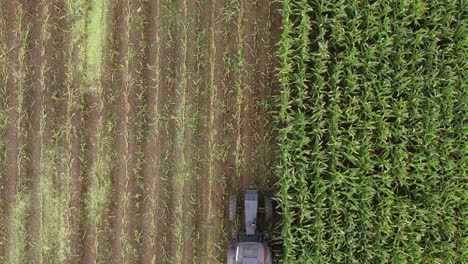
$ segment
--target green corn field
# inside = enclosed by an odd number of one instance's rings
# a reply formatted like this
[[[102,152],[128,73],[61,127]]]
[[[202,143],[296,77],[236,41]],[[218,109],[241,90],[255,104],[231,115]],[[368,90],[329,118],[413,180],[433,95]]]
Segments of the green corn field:
[[[467,49],[466,18],[467,6],[465,1],[338,1],[293,1],[283,0],[280,12],[283,20],[282,34],[278,46],[280,94],[277,98],[276,122],[279,148],[279,161],[277,167],[279,193],[277,197],[281,213],[278,242],[282,247],[282,263],[464,263],[468,260],[467,219],[467,141]]]

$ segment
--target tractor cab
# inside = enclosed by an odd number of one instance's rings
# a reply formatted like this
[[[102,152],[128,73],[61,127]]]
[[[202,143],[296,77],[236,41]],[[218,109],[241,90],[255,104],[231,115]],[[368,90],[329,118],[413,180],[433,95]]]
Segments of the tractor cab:
[[[248,188],[244,190],[243,196],[244,200],[243,207],[237,207],[237,194],[232,194],[229,198],[229,219],[233,227],[238,219],[237,211],[243,211],[243,216],[241,226],[245,227],[240,231],[233,230],[232,237],[228,243],[227,260],[228,264],[272,264],[272,251],[266,239],[266,226],[271,221],[272,211],[272,202],[270,197],[263,197],[263,207],[259,207],[259,193],[257,189],[253,188]],[[259,215],[261,220],[261,225],[258,224]]]

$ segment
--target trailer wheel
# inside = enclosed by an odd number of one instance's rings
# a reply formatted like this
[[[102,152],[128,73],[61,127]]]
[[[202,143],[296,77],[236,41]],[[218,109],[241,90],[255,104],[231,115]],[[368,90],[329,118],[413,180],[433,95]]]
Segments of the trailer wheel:
[[[237,208],[237,196],[235,194],[231,194],[229,197],[229,220],[232,222],[234,222],[236,218]]]
[[[265,220],[266,222],[270,222],[271,218],[272,220],[272,216],[273,210],[272,201],[271,197],[264,197],[264,198]]]

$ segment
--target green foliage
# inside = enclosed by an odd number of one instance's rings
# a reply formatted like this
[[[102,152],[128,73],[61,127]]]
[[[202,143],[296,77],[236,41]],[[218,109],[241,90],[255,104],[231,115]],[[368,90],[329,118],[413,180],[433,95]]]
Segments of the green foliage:
[[[280,177],[278,200],[282,215],[281,231],[282,259],[283,263],[364,263],[368,262],[451,263],[460,263],[466,260],[467,206],[467,147],[466,114],[467,90],[464,77],[468,69],[466,62],[467,46],[466,31],[463,14],[467,4],[459,1],[294,1],[282,0],[283,31],[279,44],[278,55],[280,66],[278,73],[281,90],[278,100],[277,124],[280,155],[277,171]]]

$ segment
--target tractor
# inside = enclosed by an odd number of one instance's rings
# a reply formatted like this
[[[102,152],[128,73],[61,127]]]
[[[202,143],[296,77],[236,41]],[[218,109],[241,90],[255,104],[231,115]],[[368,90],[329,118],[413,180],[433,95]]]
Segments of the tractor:
[[[229,195],[229,221],[232,231],[231,237],[228,241],[227,258],[227,264],[272,264],[273,253],[268,241],[268,233],[272,218],[273,209],[271,197],[265,196],[261,197],[257,188],[250,187],[243,190],[243,207],[238,205],[238,198],[236,194]],[[238,218],[238,212],[243,212],[241,222]],[[259,206],[260,200],[263,202],[263,207]],[[242,228],[242,232],[237,230]]]

